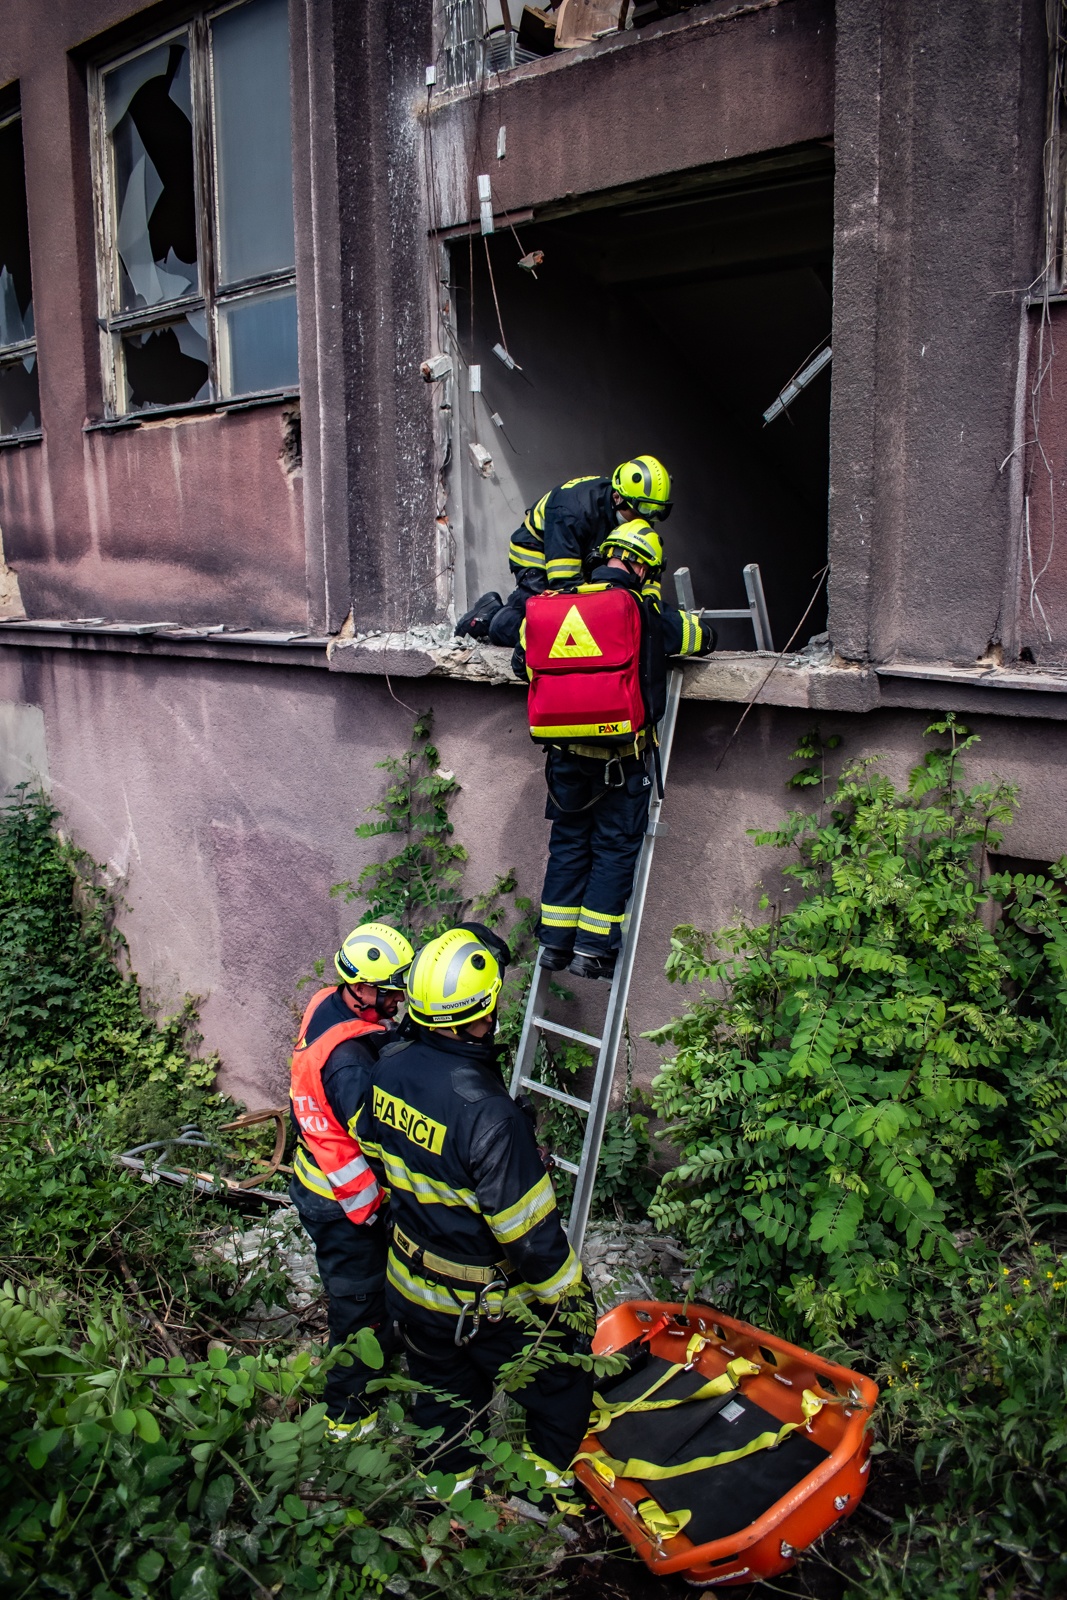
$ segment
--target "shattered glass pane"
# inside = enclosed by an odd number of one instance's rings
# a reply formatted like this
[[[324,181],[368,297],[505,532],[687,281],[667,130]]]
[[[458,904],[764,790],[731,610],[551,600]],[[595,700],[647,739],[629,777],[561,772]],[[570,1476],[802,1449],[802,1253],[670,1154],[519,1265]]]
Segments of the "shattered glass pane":
[[[187,39],[184,35],[134,58],[105,76],[106,119],[113,152],[119,264],[119,304],[124,311],[152,306],[198,291],[199,285],[189,52]]]
[[[16,436],[38,432],[40,428],[40,416],[38,378],[35,356],[31,355],[0,367],[0,436]]]
[[[134,411],[150,407],[175,405],[210,398],[208,350],[205,313],[200,312],[184,317],[167,326],[124,335],[121,340],[128,395],[127,410]]]
[[[218,251],[220,284],[234,284],[259,275],[294,267],[294,255],[287,0],[255,0],[216,17],[212,26],[212,50],[219,228]]]
[[[296,291],[290,291],[253,297],[219,308],[219,331],[222,360],[223,392],[227,397],[264,391],[297,388],[298,382]]]
[[[25,341],[34,337],[28,226],[22,142],[21,120],[17,117],[0,128],[0,347]]]

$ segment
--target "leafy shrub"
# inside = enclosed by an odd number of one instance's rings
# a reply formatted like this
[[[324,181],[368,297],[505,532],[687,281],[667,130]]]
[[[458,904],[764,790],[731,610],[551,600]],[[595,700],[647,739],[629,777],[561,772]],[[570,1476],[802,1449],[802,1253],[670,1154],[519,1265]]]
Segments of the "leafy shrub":
[[[441,1505],[456,1481],[433,1471],[422,1485],[412,1466],[414,1448],[436,1444],[418,1435],[402,1408],[408,1380],[383,1374],[378,1432],[363,1444],[335,1447],[324,1440],[322,1382],[331,1365],[352,1355],[242,1338],[241,1320],[255,1301],[284,1301],[286,1282],[269,1264],[242,1272],[219,1248],[239,1218],[220,1197],[148,1182],[114,1161],[115,1150],[150,1115],[169,1128],[188,1118],[211,1130],[236,1110],[208,1087],[214,1065],[193,1055],[195,1010],[157,1025],[144,1011],[135,978],[120,967],[126,949],[112,928],[112,904],[91,862],[55,833],[56,813],[44,797],[20,792],[0,822],[0,1017],[5,1019],[0,1073],[9,1112],[0,1122],[0,1363],[0,1593],[20,1598],[43,1593],[79,1600],[220,1600],[379,1595],[534,1596],[548,1591],[564,1547],[554,1529],[514,1517],[493,1488],[540,1499],[544,1477],[482,1419],[485,1501],[464,1490]],[[549,1334],[531,1326],[532,1354],[514,1363],[505,1387],[517,1388],[548,1355]],[[369,1365],[382,1365],[374,1336],[362,1333],[356,1348]]]
[[[799,853],[783,871],[806,891],[798,903],[761,924],[740,923],[709,939],[691,927],[676,930],[667,970],[672,979],[722,985],[653,1036],[677,1048],[655,1083],[656,1100],[682,1150],[682,1162],[664,1180],[652,1210],[660,1224],[685,1233],[702,1282],[750,1315],[767,1314],[782,1296],[826,1337],[864,1318],[890,1325],[904,1320],[917,1274],[960,1261],[954,1232],[996,1218],[1000,1168],[1038,1148],[1066,1153],[1067,862],[1043,876],[998,874],[982,882],[983,852],[998,845],[1015,803],[1011,787],[998,781],[964,788],[960,758],[975,740],[950,717],[927,731],[948,736],[948,745],[929,750],[901,794],[870,760],[848,768],[837,782],[826,817],[797,813],[756,841]],[[1037,1199],[1051,1204],[1051,1170]]]
[[[120,1309],[91,1313],[75,1342],[41,1297],[6,1286],[0,1293],[0,1580],[7,1594],[43,1592],[99,1600],[147,1600],[165,1582],[172,1600],[275,1595],[287,1600],[323,1595],[437,1595],[445,1588],[460,1600],[492,1593],[537,1594],[547,1588],[546,1564],[560,1546],[557,1534],[528,1521],[501,1518],[499,1508],[461,1490],[445,1508],[428,1497],[430,1487],[447,1494],[456,1480],[438,1472],[420,1487],[410,1464],[414,1431],[395,1393],[404,1380],[385,1378],[379,1399],[386,1423],[370,1441],[339,1447],[324,1439],[324,1405],[317,1399],[329,1362],[314,1364],[308,1351],[235,1356],[216,1345],[203,1360],[145,1358]],[[489,1478],[537,1496],[540,1477],[505,1441],[485,1439],[482,1448]],[[369,1365],[382,1366],[374,1335],[363,1331],[358,1348]]]
[[[883,1366],[883,1412],[889,1429],[913,1444],[915,1466],[940,1493],[935,1503],[908,1515],[892,1544],[861,1561],[866,1596],[926,1600],[940,1595],[982,1600],[988,1595],[1061,1594],[1067,1586],[1067,1258],[1040,1241],[1020,1242],[1010,1261],[980,1245],[968,1247],[962,1267],[918,1316]]]

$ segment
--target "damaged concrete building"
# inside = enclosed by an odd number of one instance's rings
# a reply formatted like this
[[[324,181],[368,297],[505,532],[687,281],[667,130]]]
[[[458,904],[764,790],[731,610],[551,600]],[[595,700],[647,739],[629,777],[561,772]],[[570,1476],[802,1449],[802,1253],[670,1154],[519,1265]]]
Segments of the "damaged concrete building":
[[[384,785],[375,763],[405,748],[414,709],[432,708],[443,762],[463,783],[453,814],[473,893],[513,866],[523,892],[537,896],[546,840],[540,763],[504,653],[452,643],[451,622],[481,590],[507,588],[507,537],[546,488],[645,450],[664,458],[677,480],[667,565],[688,565],[702,605],[744,607],[743,567],[760,565],[778,667],[741,621],[723,625],[719,654],[689,667],[631,1014],[634,1034],[668,1017],[680,999],[659,976],[674,923],[715,927],[753,905],[769,864],[746,834],[783,814],[791,750],[814,723],[843,737],[843,758],[881,751],[895,775],[915,761],[930,714],[954,707],[983,735],[973,771],[998,771],[1021,789],[1011,855],[1045,863],[1067,849],[1067,569],[1063,397],[1062,0],[705,0],[566,0],[555,8],[476,0],[240,0],[219,4],[0,0],[0,777],[45,779],[71,831],[119,883],[135,969],[162,1007],[194,992],[230,1091],[260,1105],[282,1092],[296,980],[333,947],[351,910],[328,895],[376,850],[352,832]],[[766,422],[798,373],[810,379]]]

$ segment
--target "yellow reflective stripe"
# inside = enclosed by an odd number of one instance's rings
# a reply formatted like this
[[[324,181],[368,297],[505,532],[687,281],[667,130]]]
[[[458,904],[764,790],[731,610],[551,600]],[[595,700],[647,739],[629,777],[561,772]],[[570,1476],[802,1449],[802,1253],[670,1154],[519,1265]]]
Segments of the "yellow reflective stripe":
[[[524,521],[532,533],[543,533],[544,527],[545,510],[552,491],[548,491],[525,516]]]
[[[322,1197],[333,1200],[335,1197],[332,1189],[325,1175],[309,1156],[302,1145],[298,1145],[294,1158],[293,1166],[294,1174],[305,1187]]]
[[[454,1207],[465,1206],[475,1212],[479,1211],[476,1195],[470,1190],[458,1190],[407,1167],[400,1158],[369,1141],[363,1140],[363,1147],[365,1152],[384,1167],[388,1183],[392,1186],[414,1195],[420,1204],[440,1204]]]
[[[571,1248],[569,1248],[567,1258],[561,1267],[545,1281],[538,1283],[531,1282],[529,1286],[538,1298],[544,1300],[557,1299],[581,1281],[582,1275],[581,1263]]]
[[[541,902],[541,921],[549,926],[565,928],[573,927],[577,925],[580,910],[579,906],[555,906]]]
[[[387,1260],[387,1279],[393,1287],[409,1301],[435,1311],[458,1316],[463,1305],[473,1305],[475,1297],[474,1292],[457,1287],[454,1298],[450,1291],[412,1274],[391,1248]]]
[[[410,1302],[441,1313],[458,1316],[463,1307],[473,1307],[478,1292],[457,1286],[454,1292],[411,1272],[391,1248],[387,1260],[387,1277],[392,1286]],[[490,1311],[494,1317],[501,1311],[514,1313],[525,1296],[510,1291],[506,1294],[482,1295],[483,1312]]]
[[[591,481],[596,481],[596,475],[584,475],[566,481],[560,487],[565,489],[576,486],[581,483]],[[539,504],[539,508],[543,507],[549,496],[547,494]]]
[[[550,583],[570,580],[581,575],[582,569],[582,562],[580,557],[557,557],[547,560],[547,576]]]
[[[690,653],[691,645],[692,626],[690,614],[683,609],[680,613],[681,627],[681,643],[680,654],[685,655]]]
[[[559,738],[599,736],[612,738],[618,735],[628,734],[636,731],[629,719],[611,723],[593,723],[569,725],[558,724],[550,725],[531,725],[531,734],[536,737],[554,739]]]
[[[520,1200],[498,1213],[485,1216],[485,1220],[500,1244],[506,1245],[513,1242],[529,1231],[556,1209],[556,1198],[547,1172]]]
[[[545,557],[543,551],[523,545],[517,544],[513,539],[509,546],[509,563],[512,567],[541,569],[545,567]]]
[[[661,600],[662,596],[661,582],[658,580],[649,579],[643,584],[640,592],[642,597],[653,601],[658,604]]]
[[[612,915],[589,911],[583,907],[578,918],[577,926],[581,930],[593,933],[609,933],[614,925],[618,925],[622,923],[625,914]]]

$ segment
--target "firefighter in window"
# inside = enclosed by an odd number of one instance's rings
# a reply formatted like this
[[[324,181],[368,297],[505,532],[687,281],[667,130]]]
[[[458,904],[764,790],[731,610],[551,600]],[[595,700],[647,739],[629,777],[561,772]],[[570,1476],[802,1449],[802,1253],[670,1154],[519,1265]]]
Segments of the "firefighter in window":
[[[302,1225],[314,1243],[318,1268],[327,1295],[330,1345],[342,1344],[365,1326],[375,1332],[386,1354],[391,1353],[391,1336],[385,1311],[385,1275],[388,1224],[382,1213],[383,1194],[353,1131],[361,1096],[380,1048],[387,1040],[403,994],[404,977],[415,952],[404,936],[384,923],[363,923],[350,934],[334,958],[338,984],[318,990],[306,1008],[291,1065],[290,1105],[297,1136],[290,1193]],[[372,1431],[377,1414],[363,1395],[373,1371],[354,1355],[349,1364],[332,1367],[325,1384],[327,1438],[340,1443]]]
[[[585,476],[572,479],[547,492],[525,515],[523,523],[511,538],[508,565],[517,585],[504,603],[497,592],[485,593],[459,620],[454,632],[510,648],[517,644],[528,599],[548,588],[573,588],[582,582],[585,569],[615,527],[639,518],[654,522],[665,520],[672,509],[670,475],[656,456],[642,455],[621,463],[610,477]]]
[[[705,656],[714,648],[715,634],[697,614],[661,603],[658,580],[664,559],[661,538],[646,520],[636,518],[618,528],[600,547],[601,560],[588,581],[570,592],[548,591],[529,600],[514,663],[517,674],[529,677],[529,720],[532,739],[546,745],[547,817],[552,823],[540,918],[541,966],[595,979],[613,977],[623,919],[648,818],[653,778],[650,769],[655,728],[666,706],[666,656]]]

